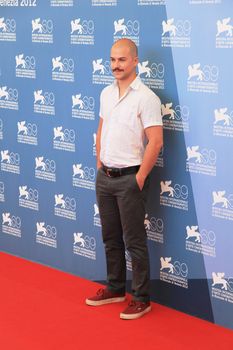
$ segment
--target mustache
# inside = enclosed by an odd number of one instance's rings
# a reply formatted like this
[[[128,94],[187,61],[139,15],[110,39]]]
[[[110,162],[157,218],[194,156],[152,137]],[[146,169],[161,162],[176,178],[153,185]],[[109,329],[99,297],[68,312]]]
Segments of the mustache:
[[[112,71],[115,72],[120,72],[124,70],[122,69],[120,69],[116,68]]]

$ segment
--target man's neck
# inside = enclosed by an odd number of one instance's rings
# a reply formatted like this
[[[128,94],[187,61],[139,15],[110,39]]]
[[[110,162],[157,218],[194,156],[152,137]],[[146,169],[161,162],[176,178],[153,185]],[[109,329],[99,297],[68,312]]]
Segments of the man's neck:
[[[121,98],[123,96],[130,85],[135,79],[137,75],[136,74],[134,75],[128,79],[126,80],[117,80],[117,82],[119,89],[119,98]]]

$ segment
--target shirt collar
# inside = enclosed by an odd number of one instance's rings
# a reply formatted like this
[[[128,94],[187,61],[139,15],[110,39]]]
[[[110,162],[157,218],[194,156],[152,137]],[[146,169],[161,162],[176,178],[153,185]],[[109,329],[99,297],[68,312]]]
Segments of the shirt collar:
[[[130,86],[133,90],[137,90],[139,87],[141,83],[141,80],[139,76],[137,75],[133,82],[130,84]]]
[[[135,79],[133,81],[129,86],[131,89],[136,90],[138,89],[141,83],[141,80],[139,76],[137,75]],[[117,87],[118,86],[116,78],[113,83],[114,85],[114,87]]]

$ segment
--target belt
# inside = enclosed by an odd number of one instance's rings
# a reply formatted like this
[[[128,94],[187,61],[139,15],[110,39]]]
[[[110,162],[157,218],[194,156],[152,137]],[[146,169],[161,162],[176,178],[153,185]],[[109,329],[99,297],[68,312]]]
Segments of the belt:
[[[141,165],[127,167],[123,168],[114,168],[108,167],[104,165],[103,164],[102,168],[105,173],[108,177],[119,177],[125,175],[127,175],[135,173],[139,170],[140,166]]]

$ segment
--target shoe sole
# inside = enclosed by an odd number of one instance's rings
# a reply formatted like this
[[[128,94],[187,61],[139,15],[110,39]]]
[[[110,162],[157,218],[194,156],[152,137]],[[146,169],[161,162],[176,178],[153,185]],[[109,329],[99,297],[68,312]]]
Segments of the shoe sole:
[[[85,301],[87,305],[94,306],[99,306],[112,303],[122,302],[126,300],[126,299],[125,295],[124,297],[111,298],[109,299],[98,301],[94,301],[89,299],[85,299],[87,300]]]
[[[147,313],[151,311],[152,307],[150,306],[148,306],[144,311],[134,314],[128,314],[120,313],[120,318],[126,320],[130,320],[137,319],[141,317]]]

